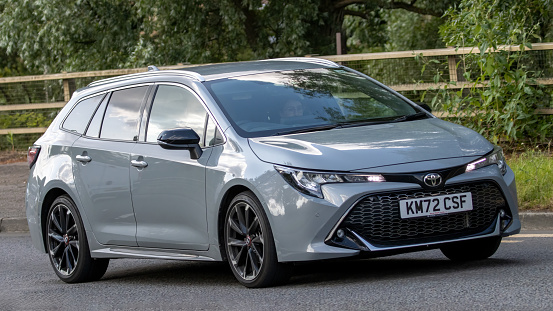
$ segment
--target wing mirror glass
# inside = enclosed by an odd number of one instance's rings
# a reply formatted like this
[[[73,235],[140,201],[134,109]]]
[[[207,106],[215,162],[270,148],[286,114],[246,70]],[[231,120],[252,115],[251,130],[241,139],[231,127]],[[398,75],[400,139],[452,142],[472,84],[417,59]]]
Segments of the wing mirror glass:
[[[182,128],[176,129],[166,130],[160,133],[157,139],[158,144],[165,149],[185,149],[190,151],[191,159],[199,159],[202,154],[202,150],[199,145],[200,139],[199,135],[191,128]]]

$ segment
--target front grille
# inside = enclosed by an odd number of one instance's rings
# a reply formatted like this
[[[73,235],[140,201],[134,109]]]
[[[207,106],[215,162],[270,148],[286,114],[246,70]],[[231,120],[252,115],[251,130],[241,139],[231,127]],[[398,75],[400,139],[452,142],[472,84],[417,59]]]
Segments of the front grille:
[[[340,226],[354,231],[373,245],[405,245],[436,241],[444,238],[479,233],[490,227],[496,218],[498,211],[506,206],[505,200],[498,186],[492,182],[482,182],[446,187],[440,190],[421,190],[378,194],[365,197],[354,206]],[[417,218],[401,219],[399,209],[399,201],[402,200],[458,193],[471,192],[473,200],[473,210],[465,212]]]

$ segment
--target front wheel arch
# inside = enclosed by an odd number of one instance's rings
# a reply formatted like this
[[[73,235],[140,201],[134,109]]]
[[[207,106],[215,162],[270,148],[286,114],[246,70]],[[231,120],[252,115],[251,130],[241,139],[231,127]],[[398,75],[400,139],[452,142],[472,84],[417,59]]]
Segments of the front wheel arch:
[[[227,211],[230,206],[231,201],[239,194],[243,192],[252,191],[245,186],[241,185],[236,185],[227,190],[221,201],[218,214],[217,221],[217,233],[219,249],[220,254],[223,261],[227,260],[225,248],[224,243],[224,230],[225,218]]]
[[[276,247],[270,223],[260,201],[252,191],[243,191],[234,196],[228,205],[223,221],[223,247],[225,251],[226,259],[235,277],[242,285],[253,288],[274,286],[285,283],[291,275],[292,269],[291,264],[279,263]]]

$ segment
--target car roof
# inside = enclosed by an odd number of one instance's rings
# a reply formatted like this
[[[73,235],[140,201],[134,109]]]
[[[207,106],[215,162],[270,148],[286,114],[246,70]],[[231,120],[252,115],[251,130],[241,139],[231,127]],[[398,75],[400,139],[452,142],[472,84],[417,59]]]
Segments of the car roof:
[[[265,60],[225,63],[203,65],[186,67],[181,69],[173,70],[160,70],[153,66],[148,67],[150,71],[120,76],[94,81],[87,86],[92,87],[128,80],[153,76],[168,75],[174,75],[183,76],[201,82],[212,80],[228,78],[250,74],[254,74],[266,72],[322,68],[337,68],[341,66],[336,63],[324,59],[305,57],[300,57],[296,58],[284,58]],[[84,90],[80,88],[78,91]]]
[[[252,61],[224,63],[188,67],[181,69],[185,71],[199,73],[206,81],[234,77],[249,74],[254,74],[277,71],[298,70],[304,69],[327,68],[331,67],[336,68],[341,66],[331,61],[322,59],[305,57],[303,58],[283,58],[267,60]]]

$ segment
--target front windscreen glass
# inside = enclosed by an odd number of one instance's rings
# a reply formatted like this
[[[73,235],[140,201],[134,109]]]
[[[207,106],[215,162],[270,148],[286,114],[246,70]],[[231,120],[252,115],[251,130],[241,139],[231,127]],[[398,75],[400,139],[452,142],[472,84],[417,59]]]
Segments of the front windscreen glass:
[[[418,110],[396,95],[364,77],[344,69],[319,68],[304,70],[274,72],[242,76],[206,82],[207,87],[215,98],[239,134],[244,137],[258,137],[344,126],[354,126],[374,123],[389,122],[417,114]]]

